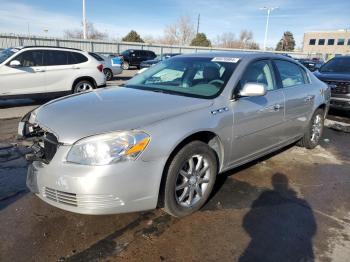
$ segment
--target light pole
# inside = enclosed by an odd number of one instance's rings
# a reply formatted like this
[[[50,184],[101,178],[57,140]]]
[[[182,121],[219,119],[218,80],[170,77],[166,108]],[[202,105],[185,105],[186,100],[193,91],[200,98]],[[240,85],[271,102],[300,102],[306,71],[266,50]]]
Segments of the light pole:
[[[259,9],[262,10],[267,10],[267,17],[265,31],[264,42],[263,49],[265,52],[266,48],[267,39],[269,23],[270,13],[274,10],[280,8],[278,7],[263,7]]]
[[[87,30],[86,15],[86,5],[85,0],[83,0],[83,8],[82,6],[83,10],[83,38],[86,39],[87,39]]]

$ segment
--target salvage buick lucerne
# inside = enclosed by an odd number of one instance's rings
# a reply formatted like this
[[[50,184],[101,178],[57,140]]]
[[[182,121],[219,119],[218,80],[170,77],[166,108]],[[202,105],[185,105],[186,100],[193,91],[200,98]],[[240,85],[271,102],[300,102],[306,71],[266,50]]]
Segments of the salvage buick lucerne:
[[[217,175],[227,170],[258,158],[287,145],[298,141],[299,145],[311,149],[317,145],[322,134],[324,119],[329,106],[330,92],[328,86],[319,80],[303,66],[288,57],[264,53],[230,53],[226,52],[175,56],[160,63],[130,80],[122,87],[112,87],[69,96],[52,101],[27,114],[19,124],[19,135],[33,143],[33,153],[26,157],[32,162],[28,170],[27,185],[39,198],[52,205],[69,211],[86,214],[108,214],[146,210],[160,207],[173,216],[181,217],[200,209],[210,196]]]

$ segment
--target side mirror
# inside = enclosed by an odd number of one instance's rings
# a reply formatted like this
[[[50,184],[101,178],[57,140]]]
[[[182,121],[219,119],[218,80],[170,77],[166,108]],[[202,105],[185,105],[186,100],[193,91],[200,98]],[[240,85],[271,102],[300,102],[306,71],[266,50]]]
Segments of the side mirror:
[[[254,83],[246,83],[243,87],[239,93],[239,96],[246,97],[259,96],[263,96],[266,94],[267,90],[266,86],[264,84]]]
[[[9,67],[20,67],[21,65],[20,61],[16,60],[12,60],[9,65],[11,66]]]

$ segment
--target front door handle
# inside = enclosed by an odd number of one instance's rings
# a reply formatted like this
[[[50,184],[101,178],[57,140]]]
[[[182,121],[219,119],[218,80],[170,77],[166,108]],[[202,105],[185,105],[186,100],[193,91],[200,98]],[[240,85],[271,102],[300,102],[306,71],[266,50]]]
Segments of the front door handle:
[[[266,111],[273,112],[277,112],[284,107],[280,104],[277,104],[263,108],[259,110],[260,113]]]
[[[45,70],[43,69],[34,69],[35,72],[45,72]]]

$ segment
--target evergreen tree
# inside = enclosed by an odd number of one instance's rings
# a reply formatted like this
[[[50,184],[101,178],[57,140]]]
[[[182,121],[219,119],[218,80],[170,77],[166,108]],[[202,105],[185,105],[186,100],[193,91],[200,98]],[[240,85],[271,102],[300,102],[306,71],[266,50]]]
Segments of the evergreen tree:
[[[276,51],[293,51],[295,47],[295,42],[293,34],[289,31],[285,31],[287,32],[284,32],[283,36],[279,42],[278,43],[276,47]]]
[[[123,38],[122,37],[122,41],[127,42],[137,42],[144,43],[144,41],[136,31],[132,30]]]
[[[196,46],[209,47],[211,46],[211,42],[210,41],[204,33],[198,33],[195,38],[191,40],[190,46]]]

